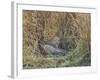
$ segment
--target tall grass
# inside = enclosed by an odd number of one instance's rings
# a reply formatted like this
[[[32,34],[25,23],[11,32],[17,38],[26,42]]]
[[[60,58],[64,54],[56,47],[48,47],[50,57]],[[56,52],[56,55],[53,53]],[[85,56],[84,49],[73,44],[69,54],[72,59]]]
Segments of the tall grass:
[[[41,11],[23,10],[23,68],[25,69],[42,68],[48,68],[65,67],[82,66],[90,66],[91,64],[91,53],[90,49],[91,43],[91,21],[90,23],[91,17],[89,13],[80,13],[62,12],[57,12]],[[56,36],[60,38],[60,48],[61,48],[67,51],[66,52],[65,56],[56,56],[45,53],[45,52],[41,46],[39,45],[44,45],[48,43],[50,41]]]

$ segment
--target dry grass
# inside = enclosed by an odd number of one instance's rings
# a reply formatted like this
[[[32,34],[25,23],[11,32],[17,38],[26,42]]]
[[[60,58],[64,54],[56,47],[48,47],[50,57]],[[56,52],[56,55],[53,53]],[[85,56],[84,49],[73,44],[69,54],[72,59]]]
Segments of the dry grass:
[[[23,10],[23,68],[25,69],[42,68],[51,68],[62,67],[66,67],[71,66],[69,67],[78,66],[87,66],[91,65],[91,54],[90,50],[91,42],[91,26],[90,22],[91,18],[89,13],[77,13],[59,12],[53,12],[43,11],[39,11]],[[51,41],[56,36],[60,38],[60,47],[67,51],[66,52],[65,56],[56,56],[45,53],[43,49],[40,45],[45,44]]]

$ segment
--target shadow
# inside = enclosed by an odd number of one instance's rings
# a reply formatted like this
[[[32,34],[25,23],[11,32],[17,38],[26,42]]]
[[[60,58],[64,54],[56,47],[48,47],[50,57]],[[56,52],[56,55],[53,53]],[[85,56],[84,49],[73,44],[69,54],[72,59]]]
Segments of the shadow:
[[[14,77],[10,75],[7,75],[7,77],[13,79]]]

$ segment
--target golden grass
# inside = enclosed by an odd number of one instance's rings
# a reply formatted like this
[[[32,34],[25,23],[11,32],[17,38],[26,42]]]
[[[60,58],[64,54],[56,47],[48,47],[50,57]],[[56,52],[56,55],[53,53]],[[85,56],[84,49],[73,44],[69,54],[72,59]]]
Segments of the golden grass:
[[[71,66],[69,67],[76,66],[88,66],[91,64],[91,60],[90,56],[91,56],[90,50],[91,42],[91,21],[90,23],[91,18],[89,13],[77,13],[59,12],[39,11],[25,10],[24,10],[23,11],[23,64],[25,69],[42,68],[51,68],[62,67],[66,67]],[[60,37],[63,46],[65,43],[65,47],[63,48],[67,51],[65,55],[66,56],[57,56],[49,55],[45,54],[45,53],[42,48],[38,46],[41,44],[45,44],[51,40],[54,39],[52,38],[57,36]],[[24,66],[27,64],[29,64],[28,66]],[[37,51],[38,53],[35,52]]]

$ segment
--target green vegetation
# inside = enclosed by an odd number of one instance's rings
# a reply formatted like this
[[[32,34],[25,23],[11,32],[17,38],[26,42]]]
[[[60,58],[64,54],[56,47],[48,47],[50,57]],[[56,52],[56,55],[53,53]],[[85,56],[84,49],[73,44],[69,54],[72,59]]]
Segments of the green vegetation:
[[[91,32],[90,15],[89,13],[78,13],[60,12],[55,12],[43,11],[39,11],[23,10],[23,68],[26,69],[46,68],[50,68],[65,67],[83,66],[90,66],[91,64],[91,48],[90,50],[91,42],[90,37]],[[65,55],[52,55],[52,53],[46,53],[45,48],[44,50],[43,46],[48,44],[49,45],[50,41],[51,43],[54,37],[59,37],[60,41],[59,42],[59,48],[65,50]]]

